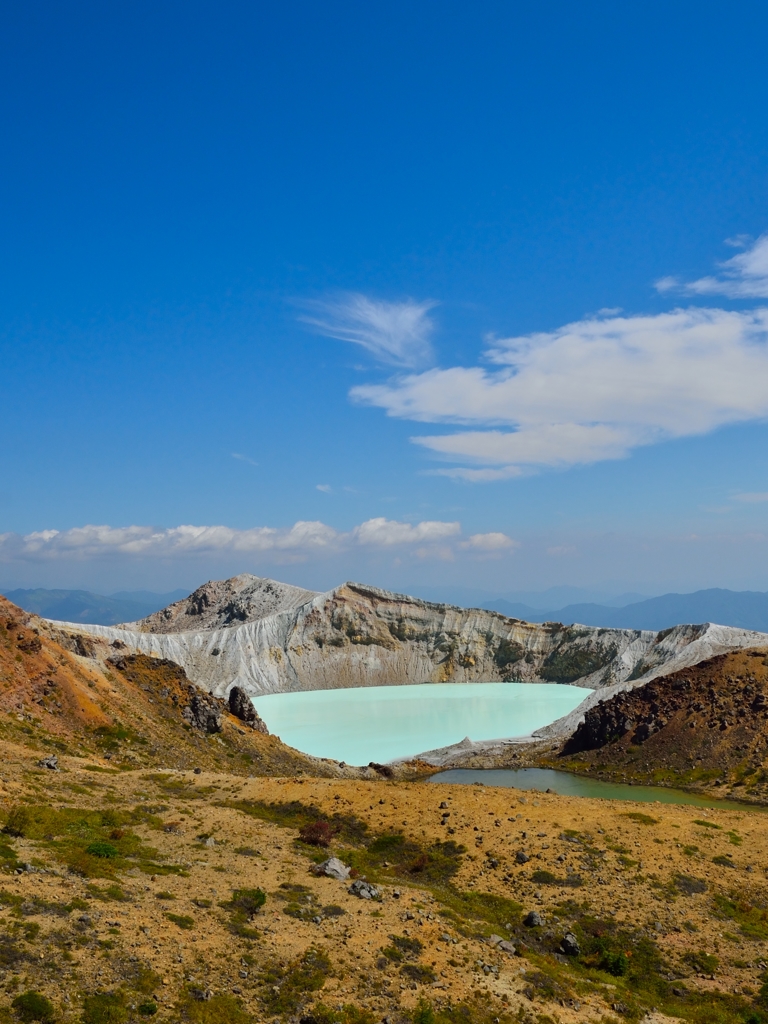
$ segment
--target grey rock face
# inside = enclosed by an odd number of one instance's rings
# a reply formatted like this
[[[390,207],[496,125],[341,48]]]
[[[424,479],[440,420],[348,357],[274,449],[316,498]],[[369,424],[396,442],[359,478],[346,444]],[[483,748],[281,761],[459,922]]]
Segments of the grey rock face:
[[[315,592],[273,580],[244,573],[227,580],[208,582],[187,597],[135,623],[126,624],[152,633],[167,633],[235,626],[297,607],[315,596]]]
[[[354,881],[348,890],[350,894],[366,900],[378,899],[380,895],[379,890],[369,882],[359,879]]]
[[[499,942],[497,948],[502,951],[507,953],[510,955],[515,955],[516,951],[516,948],[513,943],[507,940],[503,940]]]
[[[540,914],[535,911],[530,911],[523,920],[523,924],[527,927],[531,928],[534,927],[539,927],[543,925],[543,920]]]
[[[342,861],[335,857],[330,857],[313,869],[314,873],[337,879],[344,882],[348,879],[351,869],[342,863]]]
[[[58,758],[56,754],[43,758],[38,761],[38,766],[44,768],[55,771],[59,771],[58,762]]]

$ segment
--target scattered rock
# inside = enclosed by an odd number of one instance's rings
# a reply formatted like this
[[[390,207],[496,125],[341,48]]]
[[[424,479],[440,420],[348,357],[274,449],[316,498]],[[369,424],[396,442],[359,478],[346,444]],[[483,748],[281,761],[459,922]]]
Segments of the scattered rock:
[[[354,881],[348,890],[349,894],[368,900],[374,899],[378,899],[380,895],[379,891],[373,884],[361,879]]]
[[[502,936],[496,934],[492,934],[487,941],[492,945],[497,945],[504,940]]]
[[[335,857],[330,857],[320,864],[313,867],[312,872],[318,875],[322,875],[342,881],[347,881],[351,869],[347,866],[339,859]]]
[[[38,635],[27,636],[23,634],[19,634],[17,641],[17,646],[22,652],[32,654],[39,653],[42,647],[42,643]]]
[[[531,911],[524,917],[523,922],[524,926],[529,927],[529,928],[542,926],[543,920],[540,914],[536,911]]]
[[[498,949],[511,955],[515,955],[517,951],[515,945],[511,942],[507,940],[502,940],[497,946]]]
[[[59,769],[57,755],[53,754],[41,759],[37,762],[39,767],[45,768],[54,771],[58,771]]]
[[[567,956],[578,956],[580,953],[580,947],[577,939],[574,934],[569,932],[563,938],[560,944],[560,949],[563,954]]]
[[[527,863],[531,858],[523,851],[521,850],[516,852],[515,858],[516,862],[521,865]]]
[[[202,768],[198,767],[195,767],[193,771],[194,774],[198,775],[202,774]]]
[[[210,989],[190,988],[190,994],[194,1000],[202,1002],[211,1000],[213,996],[213,992]]]
[[[70,634],[62,632],[56,634],[56,639],[59,644],[67,650],[79,656],[87,658],[95,658],[95,648],[92,640],[80,634]]]
[[[191,698],[190,703],[182,712],[182,717],[191,725],[209,734],[222,732],[222,710],[220,702],[206,694],[194,693]]]

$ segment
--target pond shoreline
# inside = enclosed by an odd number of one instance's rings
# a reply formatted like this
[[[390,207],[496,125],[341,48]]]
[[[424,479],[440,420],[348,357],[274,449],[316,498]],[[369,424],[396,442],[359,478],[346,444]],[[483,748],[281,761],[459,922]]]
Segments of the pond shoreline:
[[[670,786],[650,786],[631,783],[617,783],[558,769],[531,766],[522,768],[482,769],[455,769],[441,770],[430,777],[429,782],[434,784],[473,785],[515,789],[536,793],[553,793],[566,797],[632,801],[697,806],[715,809],[765,811],[768,807],[763,803],[721,798]]]

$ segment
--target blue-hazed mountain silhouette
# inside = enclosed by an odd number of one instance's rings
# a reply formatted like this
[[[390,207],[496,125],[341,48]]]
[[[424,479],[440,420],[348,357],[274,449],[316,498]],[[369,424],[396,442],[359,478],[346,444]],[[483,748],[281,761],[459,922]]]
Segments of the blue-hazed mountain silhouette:
[[[737,592],[719,588],[714,588],[687,594],[668,594],[634,603],[618,608],[591,603],[573,604],[557,609],[542,611],[520,603],[501,599],[487,603],[486,607],[508,616],[532,622],[556,621],[612,628],[626,628],[658,631],[683,623],[699,623],[710,622],[768,633],[768,593],[747,591]]]
[[[19,589],[5,592],[6,597],[24,610],[46,618],[69,622],[111,625],[136,620],[147,616],[173,602],[187,596],[187,591],[179,590],[162,594],[143,591],[121,593],[109,597],[82,590],[38,589]]]

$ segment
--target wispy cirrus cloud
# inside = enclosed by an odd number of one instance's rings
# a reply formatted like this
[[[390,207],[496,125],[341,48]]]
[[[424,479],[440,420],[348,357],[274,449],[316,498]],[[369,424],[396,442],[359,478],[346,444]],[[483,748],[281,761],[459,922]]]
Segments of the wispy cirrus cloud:
[[[339,531],[319,521],[299,521],[289,528],[257,527],[239,530],[224,526],[201,526],[185,525],[162,529],[136,525],[121,527],[90,525],[60,531],[53,529],[23,535],[12,533],[0,534],[0,562],[85,561],[107,557],[169,559],[212,554],[263,555],[278,560],[296,561],[357,548],[376,549],[418,549],[419,557],[443,557],[447,545],[451,548],[482,548],[478,537],[492,537],[485,546],[500,551],[512,549],[516,543],[502,534],[474,535],[465,540],[459,522],[427,521],[408,523],[380,517],[368,520],[348,531]]]
[[[768,418],[768,309],[738,312],[715,309],[688,308],[657,315],[637,316],[598,315],[551,331],[491,341],[485,357],[492,366],[438,368],[404,375],[382,384],[359,386],[351,391],[352,400],[382,408],[391,416],[431,424],[454,424],[467,429],[412,437],[412,441],[445,460],[464,465],[434,471],[476,483],[506,479],[537,467],[565,467],[624,457],[634,448],[670,439],[699,435],[725,425]]]
[[[403,367],[417,367],[428,363],[432,356],[430,339],[434,323],[427,314],[437,304],[432,301],[416,302],[410,299],[400,302],[389,302],[371,299],[359,293],[347,293],[334,300],[308,302],[304,304],[307,312],[300,316],[301,321],[311,326],[322,335],[362,346],[380,361]]]
[[[241,453],[236,453],[231,453],[231,457],[236,460],[241,461],[253,466],[258,466],[259,463],[248,456]]]
[[[749,504],[768,503],[768,492],[744,492],[733,495],[733,500]]]
[[[655,286],[659,292],[679,291],[691,295],[722,295],[732,298],[768,298],[768,234],[764,234],[751,244],[743,236],[727,240],[727,244],[737,247],[745,246],[745,251],[719,264],[720,274],[707,276],[687,282],[673,276],[664,277],[655,282]]]

